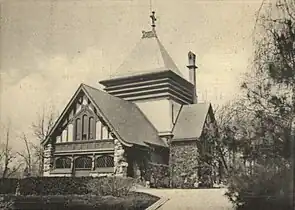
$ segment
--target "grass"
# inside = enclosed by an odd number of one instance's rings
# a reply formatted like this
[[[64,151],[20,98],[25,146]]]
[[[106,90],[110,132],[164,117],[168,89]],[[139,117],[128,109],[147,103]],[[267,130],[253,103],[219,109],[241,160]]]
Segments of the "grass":
[[[13,207],[9,209],[30,210],[81,210],[79,209],[88,210],[138,210],[145,209],[149,206],[156,202],[159,198],[148,194],[136,192],[132,192],[126,196],[119,197],[109,196],[80,195],[63,195],[41,196],[15,196],[13,195],[9,196],[7,195],[3,202],[11,202]]]

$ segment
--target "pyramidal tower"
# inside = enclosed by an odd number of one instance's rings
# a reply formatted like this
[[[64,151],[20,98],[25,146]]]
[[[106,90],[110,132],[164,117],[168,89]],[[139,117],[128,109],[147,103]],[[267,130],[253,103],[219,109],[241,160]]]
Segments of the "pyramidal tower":
[[[190,73],[190,81],[186,80],[162,44],[156,32],[156,22],[155,11],[150,15],[151,21],[151,30],[147,31],[142,31],[142,36],[139,42],[119,67],[111,79],[100,81],[100,84],[104,85],[105,91],[112,95],[135,103],[141,110],[158,131],[160,136],[168,136],[172,134],[172,130],[182,106],[188,104],[197,103],[195,75],[196,68],[195,63],[195,55],[190,51],[188,56],[189,60],[188,66]]]

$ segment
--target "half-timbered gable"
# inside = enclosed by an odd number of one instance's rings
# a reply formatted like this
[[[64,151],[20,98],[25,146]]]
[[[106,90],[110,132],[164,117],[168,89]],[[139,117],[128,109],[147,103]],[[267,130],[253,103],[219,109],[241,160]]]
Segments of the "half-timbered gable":
[[[127,102],[92,87],[82,84],[78,89],[53,127],[44,143],[45,147],[50,150],[49,154],[50,158],[45,158],[45,164],[44,169],[49,172],[45,175],[57,175],[79,176],[100,175],[118,173],[127,173],[128,167],[132,167],[134,160],[129,159],[134,158],[130,151],[128,160],[127,150],[134,152],[133,147],[140,148],[154,146],[167,149],[167,145],[159,137],[156,130],[153,126],[146,118],[135,104],[131,102]]]
[[[111,128],[107,124],[103,116],[98,113],[96,105],[90,97],[86,95],[85,89],[81,86],[64,111],[60,118],[51,132],[50,139],[54,149],[51,173],[56,175],[60,174],[62,175],[66,174],[71,175],[82,176],[100,172],[107,173],[112,173],[114,170],[114,144],[115,134],[111,132]]]

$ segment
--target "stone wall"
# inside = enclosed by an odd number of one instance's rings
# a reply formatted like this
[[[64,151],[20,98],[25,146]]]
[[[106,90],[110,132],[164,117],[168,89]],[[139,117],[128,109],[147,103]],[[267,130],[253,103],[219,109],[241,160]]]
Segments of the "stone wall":
[[[169,162],[170,172],[170,186],[174,188],[196,188],[198,185],[198,155],[199,157],[197,142],[195,141],[188,142],[172,142],[170,149],[170,158]]]
[[[48,143],[44,148],[44,153],[43,170],[43,176],[50,176],[50,171],[52,167],[53,163],[53,155],[54,149],[52,144],[50,143]]]
[[[114,142],[114,174],[117,176],[121,176],[126,177],[127,175],[127,166],[128,168],[127,156],[126,152],[123,146],[119,141],[120,140],[115,139]]]

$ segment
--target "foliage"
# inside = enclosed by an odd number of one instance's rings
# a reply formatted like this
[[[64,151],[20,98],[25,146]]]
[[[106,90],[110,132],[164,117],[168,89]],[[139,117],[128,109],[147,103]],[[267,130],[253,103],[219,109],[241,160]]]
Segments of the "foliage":
[[[12,210],[13,208],[13,203],[12,199],[7,198],[7,196],[0,196],[0,210]]]
[[[79,195],[88,194],[104,195],[121,196],[127,195],[130,191],[134,183],[134,179],[119,177],[95,177],[97,178],[89,177],[28,177],[30,178],[18,179],[0,179],[0,194],[15,194],[18,184],[21,195],[62,195],[75,194]]]
[[[175,142],[171,144],[170,149],[170,161],[169,165],[170,169],[171,185],[174,188],[193,188],[195,187],[195,183],[198,182],[198,178],[199,154],[199,150],[197,142],[192,141],[190,142]]]
[[[211,188],[213,187],[212,172],[212,166],[207,164],[201,164],[199,167],[198,174],[199,172],[199,183],[198,187],[203,188]]]
[[[87,183],[91,178],[92,177],[28,177],[30,178],[26,178],[19,180],[20,186],[20,191],[22,195],[54,195],[75,194],[88,194]]]
[[[13,207],[17,209],[73,209],[99,210],[110,209],[116,209],[121,210],[128,209],[132,210],[139,209],[145,209],[159,199],[157,197],[142,193],[132,193],[125,197],[102,196],[78,195],[66,195],[44,196],[6,196],[5,201],[7,203],[13,203]]]
[[[148,165],[148,172],[150,176],[151,187],[158,188],[165,187],[169,187],[169,170],[168,165],[151,163],[151,161]]]
[[[229,180],[229,186],[228,191],[226,194],[232,203],[233,202],[235,204],[238,210],[255,209],[268,209],[273,210],[278,209],[283,210],[287,210],[291,209],[292,203],[292,182],[291,171],[290,167],[275,167],[279,163],[274,164],[269,161],[276,161],[281,162],[282,166],[286,164],[280,161],[282,160],[272,160],[268,159],[266,165],[256,164],[251,172],[252,173],[247,173],[245,167],[238,167],[232,172],[232,176]]]
[[[131,190],[135,183],[135,180],[131,178],[116,177],[112,176],[114,177],[106,177],[98,179],[91,179],[87,184],[87,188],[91,194],[99,195],[103,196],[110,195],[118,197],[125,196],[127,196],[131,191]]]
[[[238,209],[291,209],[290,195],[293,181],[291,178],[292,172],[290,168],[292,160],[293,140],[295,132],[295,127],[291,125],[295,115],[295,2],[287,0],[276,0],[275,3],[271,2],[267,5],[264,0],[257,17],[255,43],[256,47],[253,65],[253,72],[247,75],[241,87],[245,94],[244,98],[240,99],[231,106],[223,115],[227,121],[219,123],[221,126],[221,140],[228,153],[229,165],[229,191],[227,195],[232,202],[237,205]]]
[[[4,179],[0,179],[0,194],[14,194],[16,190],[18,182],[18,179],[14,178],[2,178]]]

